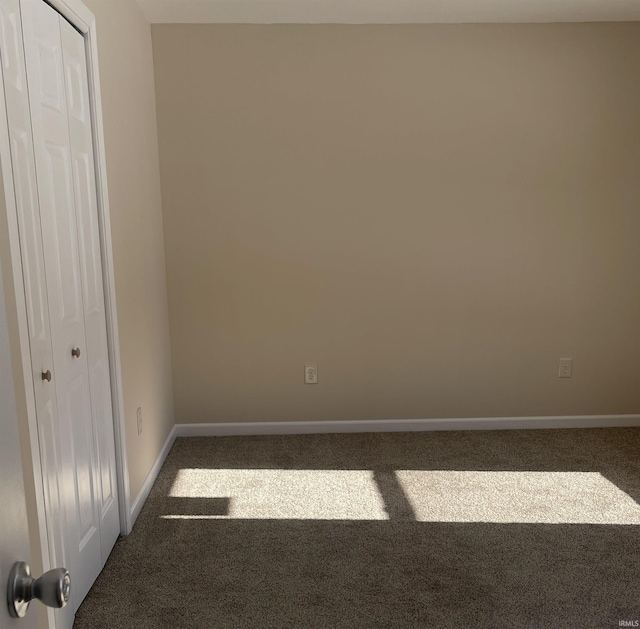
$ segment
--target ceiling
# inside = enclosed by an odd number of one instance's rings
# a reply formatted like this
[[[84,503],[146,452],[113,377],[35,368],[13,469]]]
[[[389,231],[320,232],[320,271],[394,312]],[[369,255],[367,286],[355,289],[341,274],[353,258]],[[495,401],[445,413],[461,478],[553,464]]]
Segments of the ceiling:
[[[442,23],[489,22],[578,22],[601,21],[640,21],[640,0],[136,0],[151,23]]]

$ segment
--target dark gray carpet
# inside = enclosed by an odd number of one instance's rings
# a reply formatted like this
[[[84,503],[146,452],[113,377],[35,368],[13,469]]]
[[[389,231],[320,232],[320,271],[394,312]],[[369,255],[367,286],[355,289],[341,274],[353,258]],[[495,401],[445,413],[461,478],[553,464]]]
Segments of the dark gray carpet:
[[[634,524],[640,500],[640,428],[610,429],[206,438],[178,439],[130,536],[118,541],[107,564],[76,616],[75,629],[342,628],[556,628],[619,627],[621,621],[640,620],[640,526]],[[447,472],[564,472],[559,474],[443,474]],[[289,473],[285,470],[337,471],[333,474]],[[351,513],[367,519],[324,519]],[[333,495],[318,506],[322,486]],[[258,469],[271,479],[265,486]],[[451,521],[428,521],[434,515]],[[579,499],[567,500],[574,488]],[[477,503],[485,515],[478,519]]]

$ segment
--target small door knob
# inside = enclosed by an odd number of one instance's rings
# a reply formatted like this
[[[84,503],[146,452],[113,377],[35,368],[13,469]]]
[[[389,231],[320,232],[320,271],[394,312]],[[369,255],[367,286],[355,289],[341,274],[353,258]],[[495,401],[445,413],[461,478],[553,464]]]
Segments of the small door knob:
[[[52,378],[52,375],[50,370],[46,370],[46,371],[42,373],[42,380],[45,381],[50,382]]]
[[[71,355],[76,358],[79,358],[81,353],[79,348],[76,348],[71,350]]]
[[[69,572],[63,568],[59,568],[48,571],[38,579],[34,579],[31,575],[30,566],[24,562],[18,562],[13,565],[10,573],[7,591],[7,599],[10,615],[15,618],[21,618],[25,616],[30,603],[34,599],[38,599],[44,604],[50,607],[59,608],[63,607],[69,602],[71,582]]]

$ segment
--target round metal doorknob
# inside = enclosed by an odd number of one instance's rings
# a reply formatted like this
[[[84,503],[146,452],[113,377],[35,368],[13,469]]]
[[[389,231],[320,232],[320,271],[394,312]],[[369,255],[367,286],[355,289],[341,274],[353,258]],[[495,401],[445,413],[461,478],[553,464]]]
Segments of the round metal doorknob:
[[[46,370],[46,371],[42,373],[42,380],[45,381],[50,382],[52,378],[52,375],[50,370]]]
[[[45,573],[38,579],[33,579],[29,565],[24,562],[16,562],[10,571],[7,593],[7,599],[10,615],[15,618],[20,618],[24,617],[31,601],[36,598],[49,607],[60,608],[65,606],[69,602],[71,582],[69,572],[63,568],[54,569]]]
[[[76,358],[79,358],[81,353],[79,348],[76,348],[71,350],[71,355]]]

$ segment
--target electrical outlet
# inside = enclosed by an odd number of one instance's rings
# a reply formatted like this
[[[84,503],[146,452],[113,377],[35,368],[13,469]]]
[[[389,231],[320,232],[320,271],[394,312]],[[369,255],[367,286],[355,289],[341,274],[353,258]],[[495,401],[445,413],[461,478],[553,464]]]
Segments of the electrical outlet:
[[[141,434],[143,430],[143,426],[142,411],[141,407],[138,407],[137,412],[137,431],[139,436]]]
[[[572,358],[560,358],[558,378],[570,378],[572,375]]]
[[[317,365],[304,365],[305,373],[305,380],[304,380],[306,384],[318,384],[318,374]]]

